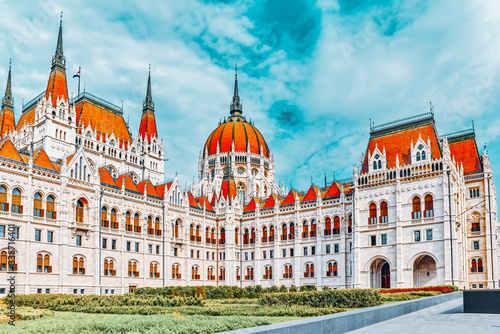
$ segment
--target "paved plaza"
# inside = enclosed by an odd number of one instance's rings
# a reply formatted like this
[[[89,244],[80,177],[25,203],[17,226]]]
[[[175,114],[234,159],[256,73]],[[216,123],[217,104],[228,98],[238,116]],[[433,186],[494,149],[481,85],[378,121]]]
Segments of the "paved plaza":
[[[500,314],[483,314],[463,313],[463,299],[462,298],[441,304],[386,321],[362,328],[350,333],[368,333],[372,334],[381,333],[430,333],[434,334],[449,333],[457,334],[466,333],[477,333],[486,334],[493,333],[497,334],[500,333]]]

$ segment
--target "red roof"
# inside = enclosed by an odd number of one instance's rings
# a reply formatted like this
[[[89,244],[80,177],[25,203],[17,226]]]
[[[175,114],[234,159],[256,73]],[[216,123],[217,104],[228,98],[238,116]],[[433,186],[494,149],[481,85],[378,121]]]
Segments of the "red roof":
[[[57,171],[55,167],[46,153],[44,149],[40,149],[36,151],[35,151],[33,157],[34,155],[33,165]]]
[[[0,142],[0,156],[13,160],[24,162],[24,161],[19,154],[17,150],[10,139],[3,140],[5,141]]]
[[[13,111],[8,109],[5,109],[0,112],[0,138],[2,138],[6,135],[14,130],[15,126],[15,120]]]
[[[333,183],[330,187],[326,193],[323,198],[329,198],[333,197],[340,196],[340,188],[338,183],[337,182],[333,182]]]
[[[256,207],[255,198],[253,198],[249,203],[244,210],[244,212],[253,211],[257,208]]]
[[[132,191],[134,191],[140,193],[139,189],[137,187],[132,178],[129,174],[125,174],[118,176],[116,180],[116,183],[119,188],[121,188],[124,180],[125,180],[125,189]]]
[[[464,173],[469,173],[483,170],[482,168],[476,143],[475,139],[470,138],[470,139],[463,140],[455,142],[451,142],[451,139],[449,145],[451,157],[455,157],[455,160],[459,166],[462,162],[464,170]]]
[[[201,209],[204,205],[206,210],[214,211],[214,210],[207,197],[198,197],[196,199]]]
[[[35,113],[36,107],[35,107],[30,110],[22,114],[16,126],[16,130],[20,130],[22,126],[23,126],[26,124],[30,124],[28,125],[34,124],[35,117]]]
[[[66,75],[64,70],[60,71],[58,67],[55,67],[51,72],[47,86],[45,99],[49,99],[49,93],[52,97],[52,105],[56,105],[58,99],[62,98],[66,101],[68,101],[68,92],[66,79]]]
[[[190,192],[187,193],[188,196],[189,204],[191,207],[200,208],[199,204],[198,203],[195,199],[192,193]]]
[[[316,190],[312,185],[309,190],[306,194],[302,200],[302,202],[306,202],[315,200],[317,199],[317,195]]]
[[[221,194],[219,194],[227,200],[230,195],[231,200],[232,198],[233,200],[236,196],[236,188],[235,181],[233,180],[225,180],[222,182],[221,189]]]
[[[158,185],[154,188],[156,188],[156,192],[158,193],[159,197],[163,199],[165,194],[165,188],[169,189],[173,182],[169,182],[169,183]]]
[[[275,195],[271,194],[267,200],[264,204],[261,209],[272,208],[274,207],[276,202],[275,201]]]
[[[158,137],[157,132],[155,117],[153,113],[147,112],[148,113],[143,113],[142,116],[140,125],[139,134],[143,140],[146,136],[148,143],[151,139],[151,137]]]
[[[251,153],[264,155],[269,158],[269,149],[266,142],[260,132],[253,125],[246,121],[245,117],[238,116],[226,121],[217,127],[209,136],[204,146],[203,155],[205,158],[205,150],[207,150],[209,155],[216,154],[218,147],[221,153],[225,153],[231,150],[233,141],[234,139],[235,151],[238,152],[246,152],[249,144]]]
[[[138,183],[137,187],[141,193],[144,193],[144,189],[146,188],[146,194],[152,196],[157,197],[161,198],[160,197],[156,190],[154,186],[149,180],[145,180]]]
[[[108,169],[103,167],[99,169],[100,178],[100,182],[104,184],[113,186],[118,187],[115,181],[111,175]]]
[[[424,123],[426,124],[412,128],[404,128],[400,130],[395,130],[382,135],[373,137],[370,139],[363,164],[362,173],[366,173],[368,170],[368,153],[373,154],[374,153],[376,146],[382,153],[385,147],[388,164],[387,168],[394,168],[396,165],[396,156],[399,156],[399,162],[401,166],[409,164],[410,158],[411,142],[415,145],[420,137],[427,143],[427,139],[430,138],[430,143],[432,155],[432,159],[437,159],[441,158],[441,154],[438,141],[438,136],[432,123]]]
[[[89,122],[92,129],[97,130],[97,140],[104,140],[113,133],[119,141],[116,145],[122,145],[121,140],[127,143],[131,143],[131,138],[122,115],[117,114],[95,105],[86,100],[79,103],[75,108],[77,116],[77,124],[87,128]]]

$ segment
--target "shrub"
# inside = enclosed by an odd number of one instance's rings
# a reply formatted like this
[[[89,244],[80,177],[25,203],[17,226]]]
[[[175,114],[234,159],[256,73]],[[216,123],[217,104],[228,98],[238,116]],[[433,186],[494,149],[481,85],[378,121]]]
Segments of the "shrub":
[[[205,290],[203,286],[200,286],[196,287],[196,297],[202,298],[206,298],[206,295]]]
[[[456,291],[457,290],[455,290],[449,286],[436,286],[432,287],[413,288],[395,289],[380,289],[380,293],[384,294],[397,293],[411,292],[424,291],[432,291],[444,293],[448,293]]]
[[[298,290],[296,286],[292,285],[289,289],[289,292],[297,292]]]
[[[281,293],[267,294],[260,297],[259,303],[266,306],[281,305],[290,306],[299,305],[323,308],[327,307],[342,308],[356,308],[380,305],[382,302],[381,294],[377,290],[369,289],[344,289],[342,290],[334,290],[312,291],[293,293]]]
[[[288,289],[285,285],[281,285],[279,289],[279,292],[288,292]]]

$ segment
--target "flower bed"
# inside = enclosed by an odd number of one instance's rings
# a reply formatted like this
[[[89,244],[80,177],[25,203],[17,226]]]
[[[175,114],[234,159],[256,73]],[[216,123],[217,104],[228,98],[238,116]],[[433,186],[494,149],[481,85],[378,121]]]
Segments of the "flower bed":
[[[379,289],[380,293],[384,294],[399,293],[411,292],[428,291],[432,291],[444,293],[448,293],[456,291],[457,290],[453,287],[449,286],[435,286],[431,287],[414,288],[392,289]]]

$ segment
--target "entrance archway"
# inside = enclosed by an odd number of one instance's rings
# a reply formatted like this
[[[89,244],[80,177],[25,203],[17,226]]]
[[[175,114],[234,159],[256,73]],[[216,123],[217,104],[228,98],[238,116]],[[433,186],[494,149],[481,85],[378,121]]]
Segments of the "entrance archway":
[[[390,265],[386,260],[382,259],[377,259],[372,262],[370,273],[371,280],[370,284],[371,288],[390,288],[390,281],[391,283],[390,274]]]
[[[413,267],[413,287],[419,287],[437,285],[437,277],[436,262],[431,256],[427,255],[422,255],[415,260]]]

